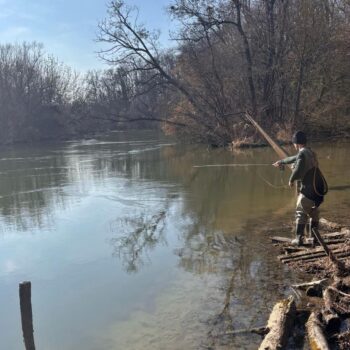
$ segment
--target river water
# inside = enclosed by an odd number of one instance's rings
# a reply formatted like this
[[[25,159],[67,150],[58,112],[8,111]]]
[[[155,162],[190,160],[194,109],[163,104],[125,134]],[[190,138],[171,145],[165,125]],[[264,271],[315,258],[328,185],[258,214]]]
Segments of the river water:
[[[277,159],[272,149],[267,148],[232,152],[221,149],[212,150],[201,146],[183,145],[153,132],[121,132],[93,139],[41,146],[18,146],[0,149],[0,347],[9,350],[23,349],[17,284],[26,280],[32,281],[32,299],[35,340],[38,349],[55,350],[154,349],[256,349],[260,336],[242,334],[234,336],[225,334],[242,329],[263,326],[274,303],[291,292],[288,286],[300,278],[278,263],[275,251],[268,239],[272,235],[291,235],[295,197],[287,186],[289,174],[266,165],[252,166],[193,168],[193,165],[207,164],[248,163],[270,164]],[[323,214],[330,220],[344,219],[350,209],[350,168],[347,163],[350,144],[345,142],[314,146],[331,189],[323,206]]]

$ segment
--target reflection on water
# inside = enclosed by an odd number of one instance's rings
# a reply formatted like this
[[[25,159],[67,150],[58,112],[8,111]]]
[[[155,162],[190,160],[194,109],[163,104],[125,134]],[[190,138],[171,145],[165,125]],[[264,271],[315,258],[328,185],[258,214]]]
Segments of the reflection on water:
[[[116,233],[116,237],[114,237],[109,241],[114,248],[114,252],[113,254],[120,258],[127,272],[137,272],[144,263],[146,258],[150,261],[148,253],[155,247],[161,243],[166,243],[164,232],[165,225],[164,222],[166,211],[162,211],[150,217],[144,214],[138,217],[129,217],[118,220],[117,225],[113,224],[113,229]]]
[[[0,150],[0,294],[2,345],[8,349],[23,348],[18,315],[17,289],[19,281],[31,279],[36,343],[38,348],[57,349],[233,349],[255,349],[260,340],[259,336],[227,335],[229,331],[264,326],[271,307],[276,300],[290,292],[288,285],[298,278],[277,262],[268,238],[272,230],[280,229],[280,234],[291,235],[289,225],[293,220],[295,199],[288,187],[288,172],[281,172],[271,167],[237,167],[193,168],[193,165],[225,163],[271,163],[277,159],[272,150],[265,148],[230,153],[225,150],[208,150],[202,147],[177,145],[153,133],[132,133],[128,132],[86,141],[70,142],[42,147],[22,146]],[[349,170],[345,163],[349,144],[315,146],[330,187],[330,192],[323,207],[324,214],[334,220],[348,214],[350,194]]]

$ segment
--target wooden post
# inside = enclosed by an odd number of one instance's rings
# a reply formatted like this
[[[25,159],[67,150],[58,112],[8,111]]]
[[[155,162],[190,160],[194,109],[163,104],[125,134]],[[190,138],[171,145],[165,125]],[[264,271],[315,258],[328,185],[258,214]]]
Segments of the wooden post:
[[[31,294],[31,282],[26,281],[19,284],[19,290],[20,306],[23,337],[26,350],[35,350],[34,338],[33,321],[32,315]]]

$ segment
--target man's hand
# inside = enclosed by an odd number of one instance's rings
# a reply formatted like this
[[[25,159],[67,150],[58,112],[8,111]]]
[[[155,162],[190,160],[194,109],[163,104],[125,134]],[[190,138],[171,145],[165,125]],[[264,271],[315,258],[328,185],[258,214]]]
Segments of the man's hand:
[[[274,167],[280,167],[282,163],[281,162],[280,160],[272,164]]]
[[[289,187],[292,188],[293,188],[294,184],[294,182],[289,181]]]

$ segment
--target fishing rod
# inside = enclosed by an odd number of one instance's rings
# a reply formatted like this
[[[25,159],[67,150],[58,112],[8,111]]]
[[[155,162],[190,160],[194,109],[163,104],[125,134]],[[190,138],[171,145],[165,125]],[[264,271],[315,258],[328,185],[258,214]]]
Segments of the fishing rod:
[[[280,158],[285,158],[289,156],[287,152],[270,137],[267,133],[252,117],[249,113],[246,113],[245,116],[261,134],[271,146],[275,151]],[[290,164],[286,165],[292,170],[292,165]]]
[[[249,122],[255,127],[271,146],[275,151],[280,158],[285,158],[289,156],[287,152],[270,137],[266,131],[257,123],[249,113],[246,113],[245,115]],[[244,164],[240,163],[233,163],[231,164],[216,164],[198,165],[194,165],[193,168],[197,168],[218,167],[235,167],[256,166],[270,166],[273,164],[261,163],[248,163]],[[289,164],[287,165],[292,171],[292,166],[293,165]]]
[[[193,168],[198,168],[215,167],[237,167],[256,166],[271,166],[271,163],[236,163],[233,163],[229,164],[216,164],[198,165],[194,165]]]

